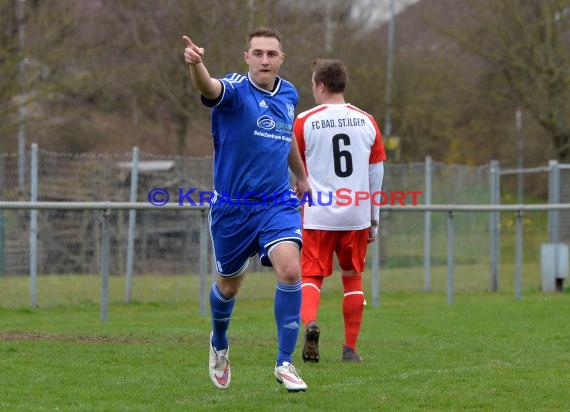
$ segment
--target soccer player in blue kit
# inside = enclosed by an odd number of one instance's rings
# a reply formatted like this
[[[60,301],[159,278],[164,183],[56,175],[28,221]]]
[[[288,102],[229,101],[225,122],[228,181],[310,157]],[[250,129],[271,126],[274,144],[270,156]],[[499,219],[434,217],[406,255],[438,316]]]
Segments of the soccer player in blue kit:
[[[230,73],[221,79],[212,78],[204,64],[205,51],[186,36],[184,56],[194,85],[201,93],[202,104],[212,109],[212,130],[214,145],[214,196],[211,202],[209,221],[218,275],[209,295],[212,321],[210,340],[209,374],[215,386],[220,389],[228,389],[231,379],[227,332],[236,296],[243,282],[250,257],[258,254],[264,266],[273,266],[277,280],[274,304],[274,314],[277,327],[278,347],[274,376],[290,392],[305,391],[307,386],[291,362],[300,329],[301,286],[300,273],[301,222],[297,197],[311,191],[292,130],[298,96],[295,86],[277,75],[285,57],[280,33],[270,28],[258,28],[249,33],[244,58],[249,68],[247,74]],[[288,167],[296,177],[295,192],[290,189]]]

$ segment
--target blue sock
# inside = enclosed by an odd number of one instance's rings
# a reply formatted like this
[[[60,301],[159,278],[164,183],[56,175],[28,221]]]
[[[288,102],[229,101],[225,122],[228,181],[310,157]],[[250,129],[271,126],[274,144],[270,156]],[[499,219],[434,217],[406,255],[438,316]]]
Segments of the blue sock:
[[[279,282],[277,284],[274,303],[274,311],[277,328],[278,338],[278,348],[277,365],[281,365],[284,362],[292,363],[292,356],[298,339],[300,324],[301,292],[301,279],[296,284],[286,284]]]
[[[210,306],[212,321],[212,345],[217,350],[225,350],[228,346],[228,339],[226,333],[230,322],[235,300],[234,298],[226,298],[220,291],[216,284],[214,283],[210,291]]]

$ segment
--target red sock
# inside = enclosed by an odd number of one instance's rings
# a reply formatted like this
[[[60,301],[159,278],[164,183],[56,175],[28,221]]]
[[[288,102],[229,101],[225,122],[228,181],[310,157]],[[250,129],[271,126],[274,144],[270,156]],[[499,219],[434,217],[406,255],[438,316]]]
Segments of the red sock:
[[[356,343],[361,327],[364,302],[364,297],[362,285],[362,278],[360,274],[356,275],[350,276],[342,276],[342,280],[344,288],[343,309],[343,314],[345,330],[345,341],[344,346],[354,350],[356,349]]]
[[[302,283],[302,296],[301,315],[301,319],[305,327],[312,321],[316,321],[320,302],[320,291],[323,281],[323,277],[303,276]]]

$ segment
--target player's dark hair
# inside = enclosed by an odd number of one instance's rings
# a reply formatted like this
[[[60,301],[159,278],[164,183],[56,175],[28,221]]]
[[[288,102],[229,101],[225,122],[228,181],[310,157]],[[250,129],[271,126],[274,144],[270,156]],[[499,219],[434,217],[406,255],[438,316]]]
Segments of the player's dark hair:
[[[342,93],[345,91],[348,81],[348,70],[345,64],[341,60],[333,59],[319,59],[321,58],[313,60],[312,67],[315,84],[323,83],[327,90],[332,93]]]
[[[252,30],[247,36],[246,51],[250,51],[249,50],[251,46],[251,42],[252,38],[257,37],[266,37],[273,38],[277,39],[282,49],[283,49],[282,44],[282,36],[280,32],[274,29],[269,28],[265,27],[259,27]]]

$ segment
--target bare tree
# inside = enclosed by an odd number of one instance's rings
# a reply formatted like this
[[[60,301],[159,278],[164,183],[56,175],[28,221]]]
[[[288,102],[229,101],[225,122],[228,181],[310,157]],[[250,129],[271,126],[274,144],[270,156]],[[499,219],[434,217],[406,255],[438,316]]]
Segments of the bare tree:
[[[15,139],[13,141],[14,144],[8,144],[8,135],[12,133],[14,129],[14,123],[10,119],[10,113],[14,111],[12,99],[19,93],[19,84],[13,80],[18,78],[18,66],[21,58],[18,48],[16,7],[14,0],[0,0],[0,150],[5,150],[9,147],[14,147]]]
[[[27,88],[33,90],[35,123],[34,138],[43,137],[49,149],[80,151],[105,148],[117,150],[126,139],[124,129],[129,128],[128,141],[136,144],[137,130],[156,129],[161,124],[163,132],[145,134],[163,142],[153,144],[153,149],[162,146],[161,152],[183,154],[205,152],[212,145],[208,127],[210,112],[200,104],[198,92],[191,86],[187,68],[182,57],[182,35],[187,34],[206,49],[206,61],[212,76],[220,77],[231,71],[246,71],[246,65],[242,58],[247,30],[251,26],[267,25],[279,29],[284,35],[287,58],[281,74],[296,85],[300,93],[299,111],[313,104],[310,88],[310,64],[314,57],[333,56],[348,60],[356,84],[368,65],[374,74],[380,66],[368,64],[359,52],[383,62],[380,50],[367,51],[364,39],[367,28],[353,16],[351,5],[341,1],[308,3],[298,0],[213,0],[205,7],[201,0],[148,2],[132,0],[85,2],[79,0],[51,3],[30,1],[29,46],[26,52],[30,57],[30,79],[39,80]],[[6,80],[15,76],[18,60],[14,0],[0,0],[1,17],[2,25],[0,37],[1,100],[10,101],[18,94],[17,83]],[[368,93],[362,99],[379,100]],[[330,18],[330,24],[322,25],[326,18]],[[114,129],[102,128],[112,123]],[[10,56],[10,65],[4,56]]]
[[[482,58],[488,65],[489,72],[503,78],[506,88],[492,91],[503,96],[504,100],[510,100],[513,106],[521,105],[549,134],[558,159],[563,162],[570,162],[570,119],[568,115],[568,105],[570,101],[570,0],[507,0],[479,1],[467,0],[470,12],[469,19],[459,27],[445,27],[440,24],[436,25],[439,31],[454,39],[466,50]]]
[[[74,35],[83,22],[85,15],[79,12],[78,2],[56,2],[52,4],[37,1],[1,0],[0,4],[2,28],[0,36],[0,99],[3,136],[2,141],[8,143],[3,147],[12,148],[16,139],[14,130],[17,122],[18,103],[24,105],[26,112],[26,127],[27,141],[41,142],[43,138],[52,144],[56,141],[61,142],[66,134],[71,137],[80,132],[77,121],[80,117],[75,100],[78,95],[84,95],[91,84],[91,75],[81,61],[83,57],[90,54],[91,50],[88,44],[78,44]],[[17,6],[24,6],[25,40],[24,48],[18,40]],[[88,150],[90,144],[85,138],[78,150]]]

